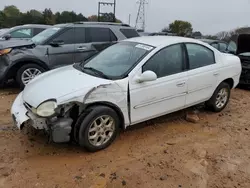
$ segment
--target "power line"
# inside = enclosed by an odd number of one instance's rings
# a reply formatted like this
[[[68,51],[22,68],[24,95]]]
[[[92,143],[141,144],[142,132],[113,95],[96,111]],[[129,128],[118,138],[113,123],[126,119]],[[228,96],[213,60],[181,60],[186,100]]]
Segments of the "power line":
[[[139,6],[137,14],[136,22],[135,26],[137,30],[145,31],[145,5],[147,4],[146,0],[140,0],[136,3],[139,3]]]

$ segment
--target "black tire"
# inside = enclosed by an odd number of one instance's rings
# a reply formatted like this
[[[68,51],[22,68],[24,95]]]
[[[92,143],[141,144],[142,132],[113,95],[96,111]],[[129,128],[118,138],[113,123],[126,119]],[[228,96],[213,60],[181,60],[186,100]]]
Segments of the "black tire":
[[[37,69],[42,72],[42,73],[46,71],[44,68],[36,64],[30,63],[31,64],[26,64],[22,66],[22,67],[18,69],[16,76],[16,81],[18,84],[21,90],[22,89],[26,86],[25,85],[22,81],[22,78],[21,78],[24,71],[28,69],[33,68]]]
[[[231,89],[229,84],[225,82],[222,82],[216,89],[212,97],[205,103],[207,108],[215,112],[221,112],[227,105],[229,101],[231,92]],[[218,94],[222,89],[226,89],[227,93],[228,91],[227,99],[223,106],[222,106],[219,108],[216,104],[216,102]]]
[[[114,110],[106,106],[95,106],[88,110],[91,110],[87,113],[89,114],[82,114],[79,118],[76,124],[75,129],[76,127],[75,134],[78,134],[75,139],[79,144],[80,146],[85,148],[86,150],[90,152],[94,152],[107,148],[116,138],[119,132],[121,122],[118,115],[117,114]],[[92,124],[97,118],[103,116],[109,116],[113,118],[115,124],[113,133],[109,140],[105,143],[99,146],[97,146],[93,145],[89,139],[88,134],[89,136],[89,129],[91,128]],[[98,139],[101,137],[100,135]]]

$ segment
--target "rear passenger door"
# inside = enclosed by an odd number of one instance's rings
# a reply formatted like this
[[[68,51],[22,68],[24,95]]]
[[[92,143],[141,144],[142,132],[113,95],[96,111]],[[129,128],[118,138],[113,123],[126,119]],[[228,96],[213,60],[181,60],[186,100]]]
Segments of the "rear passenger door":
[[[217,85],[217,76],[220,74],[218,65],[215,61],[215,57],[214,52],[210,49],[202,45],[198,44],[191,43],[187,43],[186,45],[188,61],[189,62],[188,79],[188,88],[186,102],[186,106],[189,106],[197,104],[205,101],[209,99],[212,95]]]
[[[89,27],[85,28],[81,27],[77,28],[75,28],[75,33],[76,39],[75,50],[76,52],[74,61],[76,62],[80,62],[84,61],[88,58],[114,44],[117,40],[116,36],[114,34],[109,28]]]

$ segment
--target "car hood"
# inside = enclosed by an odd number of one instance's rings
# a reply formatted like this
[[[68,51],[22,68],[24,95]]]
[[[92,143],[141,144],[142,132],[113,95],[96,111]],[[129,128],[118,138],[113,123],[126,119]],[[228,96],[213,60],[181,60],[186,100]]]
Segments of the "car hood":
[[[111,83],[113,81],[92,76],[84,73],[76,69],[71,65],[46,72],[42,74],[31,81],[25,88],[23,92],[23,100],[33,107],[37,108],[41,103],[47,100],[53,99],[57,100],[57,104],[61,104],[65,102],[64,100],[66,95],[72,95],[72,99],[74,97],[74,93],[79,93],[80,90],[81,95],[85,95],[92,89],[99,86]]]
[[[250,34],[241,34],[238,36],[237,43],[237,50],[236,54],[238,55],[246,52],[250,52]]]
[[[14,39],[7,40],[3,39],[1,39],[0,42],[0,50],[3,49],[9,48],[20,47],[34,45],[34,43],[30,40]]]

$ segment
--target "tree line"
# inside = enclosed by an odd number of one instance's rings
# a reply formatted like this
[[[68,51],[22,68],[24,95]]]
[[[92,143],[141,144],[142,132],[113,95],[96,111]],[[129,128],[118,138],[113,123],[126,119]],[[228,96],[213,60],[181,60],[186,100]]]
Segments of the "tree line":
[[[86,17],[81,13],[77,14],[77,13],[73,11],[69,11],[57,12],[53,13],[51,9],[47,8],[41,12],[37,10],[33,9],[26,12],[21,12],[14,4],[9,6],[5,6],[3,10],[0,10],[0,28],[9,28],[17,25],[32,24],[41,24],[52,25],[56,24],[83,21],[98,21],[98,16],[94,15]],[[191,23],[187,21],[181,20],[176,20],[165,27],[161,30],[164,32],[168,32],[176,34],[178,36],[183,36],[188,37],[199,38],[218,39],[227,41],[234,35],[239,33],[243,33],[250,32],[250,27],[242,27],[234,29],[230,31],[223,31],[218,33],[214,35],[202,35],[202,33],[198,31],[194,31]],[[107,13],[100,16],[99,21],[106,22],[113,21],[113,13]],[[122,21],[116,18],[116,22],[120,22]]]
[[[236,28],[229,31],[223,31],[216,33],[218,34],[210,35],[202,35],[202,33],[198,31],[193,32],[193,28],[191,23],[187,21],[179,20],[175,20],[175,21],[171,23],[166,27],[161,30],[164,32],[168,32],[173,33],[179,36],[191,37],[194,38],[203,38],[210,39],[227,41],[228,42],[234,35],[247,33],[250,34],[250,27],[245,26]]]
[[[26,12],[21,12],[16,6],[12,5],[8,6],[5,6],[3,10],[0,10],[0,28],[10,28],[18,25],[31,24],[40,24],[53,25],[55,24],[66,23],[82,21],[98,21],[98,17],[97,15],[93,15],[89,17],[85,17],[82,13],[77,14],[77,13],[73,11],[69,11],[57,12],[53,13],[52,9],[47,8],[41,12],[37,10],[33,9]],[[100,16],[100,21],[113,21],[113,13],[107,13]],[[121,22],[120,20],[116,19],[117,22]]]

